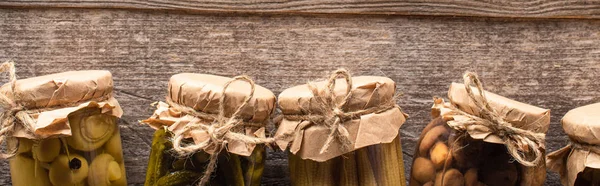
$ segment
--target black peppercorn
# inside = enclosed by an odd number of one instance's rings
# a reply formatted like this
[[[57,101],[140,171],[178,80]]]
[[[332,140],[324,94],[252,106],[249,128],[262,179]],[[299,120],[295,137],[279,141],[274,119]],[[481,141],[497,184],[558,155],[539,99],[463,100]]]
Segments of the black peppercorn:
[[[77,169],[81,168],[81,164],[82,164],[81,160],[80,160],[77,158],[73,158],[73,159],[69,161],[69,168],[73,170],[77,170]]]

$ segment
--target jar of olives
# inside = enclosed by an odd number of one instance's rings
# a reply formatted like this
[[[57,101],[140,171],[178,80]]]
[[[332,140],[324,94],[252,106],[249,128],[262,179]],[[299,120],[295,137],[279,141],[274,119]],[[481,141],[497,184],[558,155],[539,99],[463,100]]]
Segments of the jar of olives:
[[[265,143],[271,143],[272,139],[266,138],[265,127],[269,122],[275,106],[275,95],[267,89],[257,85],[247,77],[241,76],[230,78],[204,74],[183,73],[172,76],[169,82],[166,102],[158,102],[156,110],[152,116],[143,122],[155,129],[145,182],[145,186],[162,185],[225,185],[258,186],[262,177],[266,158]]]
[[[550,117],[549,110],[522,103],[482,90],[482,86],[476,75],[468,72],[465,76],[465,84],[453,83],[450,87],[448,94],[451,103],[446,103],[440,98],[435,98],[432,113],[434,120],[423,129],[416,147],[409,184],[412,186],[429,185],[502,186],[517,185],[540,186],[544,184],[546,174],[544,156],[544,137],[549,125]],[[473,82],[475,87],[470,86]]]
[[[288,154],[291,183],[296,186],[337,185],[357,186],[362,185],[406,185],[399,130],[407,117],[396,103],[395,94],[396,89],[395,82],[388,77],[368,76],[351,77],[345,69],[334,71],[328,81],[314,82],[289,88],[283,91],[279,96],[279,104],[284,117],[275,136],[277,145],[283,150],[290,149]]]
[[[123,112],[117,101],[112,95],[113,84],[111,73],[107,71],[73,71],[18,80],[13,78],[11,82],[1,87],[0,91],[11,104],[5,105],[5,114],[9,114],[6,109],[14,109],[15,123],[5,135],[8,140],[8,146],[12,185],[17,186],[51,186],[83,185],[92,186],[123,186],[127,184],[120,137],[117,121]]]
[[[560,173],[561,177],[561,181],[563,185],[576,186],[600,185],[600,139],[597,134],[600,129],[600,103],[593,104],[573,109],[566,114],[561,121],[563,129],[570,139],[571,143],[565,147],[549,154],[548,157],[547,165],[550,170]]]

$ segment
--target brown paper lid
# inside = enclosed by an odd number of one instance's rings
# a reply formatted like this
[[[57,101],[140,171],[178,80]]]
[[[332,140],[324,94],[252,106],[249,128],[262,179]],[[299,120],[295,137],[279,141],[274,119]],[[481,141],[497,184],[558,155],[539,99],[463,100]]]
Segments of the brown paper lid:
[[[109,71],[99,70],[89,70],[87,71],[72,71],[41,76],[24,79],[20,79],[16,81],[14,93],[14,99],[20,104],[29,109],[38,108],[42,108],[58,106],[66,104],[75,103],[102,97],[112,93],[113,85],[112,76]],[[0,88],[0,92],[6,95],[10,95],[11,88],[10,84],[5,84]]]
[[[358,119],[351,120],[342,124],[348,130],[349,136],[349,140],[353,143],[352,148],[347,151],[342,151],[339,143],[333,142],[326,152],[320,154],[320,149],[324,146],[329,133],[329,129],[322,125],[311,125],[295,134],[294,131],[299,127],[306,126],[311,121],[297,121],[284,119],[278,129],[276,136],[280,136],[286,134],[294,133],[293,139],[287,140],[276,140],[277,145],[283,150],[290,148],[290,152],[299,156],[304,159],[308,159],[321,162],[325,161],[363,147],[383,143],[389,143],[397,137],[400,127],[405,121],[407,116],[397,107],[382,112],[363,115]],[[395,83],[390,79],[385,77],[367,76],[352,77],[352,97],[344,109],[346,111],[356,111],[378,106],[392,100],[395,92]],[[314,114],[320,111],[314,104],[318,104],[314,95],[307,85],[301,85],[284,90],[279,96],[279,104],[284,115],[306,114],[309,113]],[[334,90],[335,98],[338,103],[342,101],[346,95],[347,85],[344,79],[337,79]],[[318,90],[319,96],[328,95],[328,89],[325,81],[313,83]]]
[[[369,76],[360,76],[352,78],[353,89],[352,93],[353,95],[346,107],[345,106],[346,111],[355,111],[375,106],[393,99],[395,92],[395,82],[387,77]],[[317,113],[321,110],[317,107],[318,102],[315,100],[313,95],[307,84],[305,84],[285,89],[279,96],[278,102],[281,108],[283,114],[304,114],[304,112]],[[337,78],[334,91],[336,97],[336,101],[339,102],[346,96],[347,84],[345,80]],[[319,94],[323,95],[327,94],[328,90],[326,86],[326,81],[313,83],[318,89]]]
[[[485,95],[489,102],[490,106],[500,113],[506,121],[510,123],[515,127],[535,132],[546,133],[549,127],[550,121],[550,110],[523,103],[486,91],[485,90]],[[464,84],[452,83],[448,92],[448,96],[452,104],[463,111],[473,115],[479,116],[479,110],[468,95],[465,88]],[[477,88],[472,88],[476,96],[479,95]]]
[[[590,144],[600,144],[600,103],[597,103],[589,105],[580,107],[569,111],[562,119],[562,125],[564,130],[571,139],[576,141],[583,142]]]
[[[224,85],[233,79],[226,77],[204,74],[182,73],[172,76],[169,82],[169,88],[168,95],[170,99],[179,104],[193,108],[198,111],[214,114],[218,114],[219,108],[219,99],[221,98]],[[273,93],[269,90],[256,84],[254,94],[249,103],[241,112],[241,118],[250,122],[261,122],[269,119],[274,108],[276,99]],[[247,82],[241,81],[234,81],[229,86],[225,92],[225,116],[230,117],[250,93],[252,87]]]
[[[117,117],[121,117],[123,112],[118,102],[112,95],[113,85],[112,76],[109,71],[95,70],[87,71],[72,71],[35,77],[15,81],[14,95],[11,91],[11,84],[6,84],[0,87],[0,92],[30,110],[35,109],[45,109],[52,108],[32,115],[35,123],[25,124],[32,130],[30,131],[18,124],[15,130],[13,136],[33,139],[41,139],[55,137],[65,137],[71,135],[71,129],[67,118],[70,113],[86,108],[97,108],[101,109],[101,113],[109,114]]]

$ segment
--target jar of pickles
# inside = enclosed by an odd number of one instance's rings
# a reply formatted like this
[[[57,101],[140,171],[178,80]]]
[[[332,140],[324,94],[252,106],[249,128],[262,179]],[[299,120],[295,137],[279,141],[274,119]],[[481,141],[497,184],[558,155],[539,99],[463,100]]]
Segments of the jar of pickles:
[[[566,134],[570,137],[571,143],[565,147],[549,154],[548,157],[547,165],[550,170],[560,173],[561,177],[561,181],[563,185],[574,186],[583,186],[600,185],[600,139],[597,134],[600,129],[600,103],[593,104],[573,109],[566,114],[562,120],[562,126]]]
[[[275,95],[267,89],[257,85],[247,77],[243,76],[232,78],[203,74],[182,73],[172,76],[169,82],[168,94],[165,102],[158,102],[156,111],[151,117],[143,121],[156,130],[153,139],[151,153],[149,160],[145,184],[146,186],[161,185],[232,185],[249,186],[260,185],[266,159],[265,144],[272,142],[272,138],[266,138],[265,126],[269,122],[275,106]]]
[[[12,126],[2,126],[9,131],[3,134],[8,140],[8,152],[12,182],[13,186],[63,186],[76,185],[99,186],[123,186],[127,184],[120,137],[117,121],[123,112],[117,101],[112,95],[113,84],[111,73],[107,71],[73,71],[18,80],[12,77],[10,82],[0,88],[0,92],[6,96],[3,101],[10,104],[3,104],[5,111],[3,116],[10,115],[15,116]],[[7,67],[12,65],[2,64]]]
[[[435,98],[432,113],[434,120],[423,129],[416,147],[409,185],[414,186],[429,185],[502,186],[516,185],[539,186],[544,184],[546,174],[544,156],[544,137],[549,125],[550,117],[549,110],[518,102],[483,90],[481,83],[474,73],[465,73],[465,84],[452,83],[448,92],[450,103],[446,103],[440,98]]]
[[[289,149],[289,166],[292,185],[298,186],[343,185],[349,186],[368,185],[406,185],[404,174],[404,166],[400,141],[399,129],[407,117],[396,104],[395,94],[396,88],[394,81],[386,77],[368,76],[350,77],[349,73],[343,69],[333,72],[328,81],[314,82],[285,89],[279,96],[279,104],[284,117],[275,136],[277,145],[283,150]]]

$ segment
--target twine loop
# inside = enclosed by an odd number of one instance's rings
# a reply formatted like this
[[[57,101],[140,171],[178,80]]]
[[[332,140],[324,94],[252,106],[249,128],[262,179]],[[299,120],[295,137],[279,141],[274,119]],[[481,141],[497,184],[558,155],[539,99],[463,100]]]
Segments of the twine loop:
[[[464,81],[464,86],[471,101],[475,104],[476,108],[479,112],[480,117],[469,114],[455,107],[450,108],[451,110],[450,114],[467,117],[463,120],[448,121],[448,125],[453,128],[460,131],[477,132],[489,132],[499,137],[503,142],[514,159],[524,166],[534,166],[538,165],[543,156],[543,152],[539,149],[544,147],[545,134],[514,127],[496,110],[490,106],[489,102],[485,95],[483,87],[481,82],[476,74],[471,72],[466,72],[463,77]],[[473,84],[478,91],[478,94],[474,93],[471,86]]]
[[[249,144],[269,144],[274,142],[273,138],[256,137],[248,136],[244,134],[236,132],[232,129],[239,126],[259,127],[263,124],[245,122],[240,118],[242,109],[247,105],[254,96],[255,88],[254,82],[248,76],[236,76],[225,84],[221,93],[222,95],[219,100],[219,111],[217,115],[196,111],[195,109],[185,106],[176,103],[169,98],[166,100],[171,108],[179,111],[191,116],[195,116],[193,120],[186,124],[182,131],[175,134],[173,141],[173,148],[177,154],[182,157],[186,157],[199,151],[203,151],[210,154],[209,162],[202,176],[198,185],[206,185],[210,180],[211,175],[215,171],[219,152],[223,151],[229,141],[237,141]],[[230,84],[236,81],[244,81],[251,85],[250,94],[246,96],[243,102],[229,118],[225,116],[225,93]],[[182,141],[194,130],[206,132],[209,136],[209,140],[196,144],[184,144]],[[204,124],[206,120],[213,121],[209,124]]]

